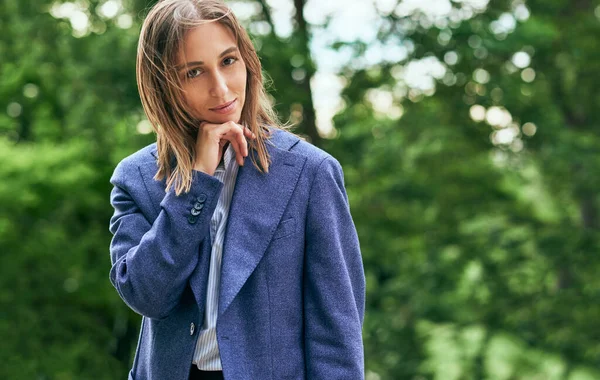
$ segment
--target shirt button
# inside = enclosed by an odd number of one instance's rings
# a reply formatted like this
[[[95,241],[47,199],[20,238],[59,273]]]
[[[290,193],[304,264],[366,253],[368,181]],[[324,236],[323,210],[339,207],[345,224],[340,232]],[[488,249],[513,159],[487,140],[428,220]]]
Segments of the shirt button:
[[[192,322],[190,325],[190,335],[193,335],[194,333],[195,328],[195,324]]]

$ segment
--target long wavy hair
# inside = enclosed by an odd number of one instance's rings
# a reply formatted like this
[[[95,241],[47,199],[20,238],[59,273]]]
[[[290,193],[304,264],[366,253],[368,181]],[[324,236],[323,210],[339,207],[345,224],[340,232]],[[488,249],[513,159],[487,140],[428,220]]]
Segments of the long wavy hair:
[[[263,173],[268,173],[270,159],[266,146],[270,128],[282,128],[268,99],[263,84],[261,64],[250,38],[233,13],[221,0],[161,0],[150,10],[143,23],[139,39],[136,64],[137,86],[145,113],[157,136],[158,170],[155,176],[156,181],[166,179],[167,189],[174,188],[177,195],[191,190],[196,141],[200,121],[194,118],[183,97],[182,82],[175,69],[178,57],[186,32],[204,23],[217,22],[228,28],[233,34],[247,71],[247,77],[245,101],[241,114],[240,124],[247,126],[257,137],[253,140],[249,140],[249,154],[254,165]]]

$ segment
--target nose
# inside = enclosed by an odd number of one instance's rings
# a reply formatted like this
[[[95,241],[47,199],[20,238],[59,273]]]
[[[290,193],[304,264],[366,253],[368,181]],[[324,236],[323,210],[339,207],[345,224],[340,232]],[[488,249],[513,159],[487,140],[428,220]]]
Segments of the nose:
[[[212,81],[210,91],[211,96],[219,98],[223,98],[227,93],[228,88],[226,79],[224,75],[219,71],[215,71],[212,77]]]

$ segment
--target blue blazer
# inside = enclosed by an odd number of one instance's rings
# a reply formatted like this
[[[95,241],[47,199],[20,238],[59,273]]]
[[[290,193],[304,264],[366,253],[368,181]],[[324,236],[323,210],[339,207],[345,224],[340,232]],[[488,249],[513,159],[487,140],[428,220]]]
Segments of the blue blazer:
[[[365,295],[365,280],[357,235],[350,213],[341,166],[333,157],[287,132],[275,130],[267,145],[272,162],[268,174],[261,174],[248,158],[239,170],[231,205],[223,251],[220,296],[216,331],[225,380],[338,379],[364,379],[364,363],[362,335]],[[188,377],[199,329],[203,322],[211,246],[209,234],[209,224],[223,185],[214,177],[194,171],[192,190],[177,197],[173,191],[165,191],[165,182],[152,179],[157,171],[156,145],[152,144],[121,161],[112,175],[111,203],[115,210],[110,222],[112,234],[110,280],[125,303],[132,309],[143,316],[137,349],[129,379],[144,380],[184,380]],[[204,205],[199,216],[190,212],[198,201]]]

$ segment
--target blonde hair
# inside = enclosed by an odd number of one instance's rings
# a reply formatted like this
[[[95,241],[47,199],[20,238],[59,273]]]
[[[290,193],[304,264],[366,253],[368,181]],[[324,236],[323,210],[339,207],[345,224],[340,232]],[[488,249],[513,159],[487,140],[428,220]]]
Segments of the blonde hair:
[[[270,128],[282,128],[268,99],[264,87],[260,61],[248,34],[231,11],[221,0],[161,0],[153,7],[145,18],[140,34],[137,54],[136,71],[138,89],[145,114],[152,125],[157,136],[158,170],[154,179],[161,180],[166,178],[167,189],[174,188],[177,195],[189,191],[191,187],[197,134],[200,121],[195,119],[183,99],[182,83],[174,68],[186,32],[195,27],[207,22],[217,22],[228,28],[234,35],[238,48],[247,70],[246,99],[242,110],[240,123],[248,127],[256,136],[255,140],[249,140],[251,160],[258,170],[267,174],[270,163],[270,159],[266,146]],[[172,166],[173,157],[177,163]]]

